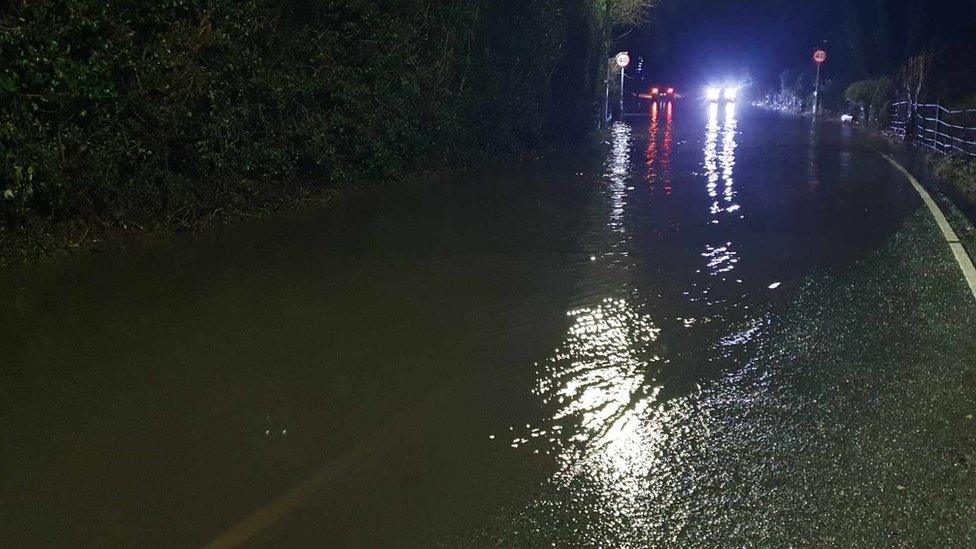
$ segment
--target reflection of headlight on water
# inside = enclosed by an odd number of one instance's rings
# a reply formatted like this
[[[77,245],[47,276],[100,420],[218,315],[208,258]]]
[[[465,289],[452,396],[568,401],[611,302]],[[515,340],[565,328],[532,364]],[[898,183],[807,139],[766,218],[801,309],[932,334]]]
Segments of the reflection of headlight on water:
[[[708,124],[707,128],[708,132],[717,132],[719,125],[718,119],[719,111],[719,105],[713,104],[709,105],[708,112]]]
[[[535,392],[543,399],[543,403],[554,406],[552,424],[546,432],[536,431],[512,441],[513,448],[529,443],[532,438],[547,437],[556,445],[547,449],[555,452],[566,468],[561,476],[566,480],[588,470],[591,475],[616,477],[645,469],[652,462],[647,455],[647,441],[642,441],[638,433],[651,415],[660,389],[647,375],[664,362],[658,353],[663,350],[657,342],[660,330],[649,316],[633,307],[624,299],[607,298],[595,306],[571,311],[566,314],[574,320],[565,340],[540,370]]]
[[[630,126],[622,123],[617,123],[613,126],[612,143],[612,148],[607,168],[607,174],[610,184],[612,207],[609,226],[618,232],[624,232],[623,220],[627,181],[631,168],[630,159],[632,130]]]

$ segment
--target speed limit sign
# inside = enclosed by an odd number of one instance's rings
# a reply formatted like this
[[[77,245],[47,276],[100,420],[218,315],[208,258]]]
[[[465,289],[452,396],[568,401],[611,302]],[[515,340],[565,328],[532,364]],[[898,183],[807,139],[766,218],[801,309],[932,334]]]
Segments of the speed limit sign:
[[[827,52],[819,49],[814,52],[813,57],[814,63],[821,64],[825,62],[827,58]]]
[[[622,52],[617,55],[615,59],[618,66],[622,68],[627,67],[630,63],[630,57],[628,52]]]

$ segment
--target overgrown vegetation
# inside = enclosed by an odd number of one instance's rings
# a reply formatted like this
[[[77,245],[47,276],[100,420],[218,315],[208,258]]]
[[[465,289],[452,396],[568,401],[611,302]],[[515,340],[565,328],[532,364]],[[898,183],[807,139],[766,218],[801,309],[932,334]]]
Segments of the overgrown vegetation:
[[[324,0],[15,0],[0,11],[0,226],[0,237],[66,222],[107,227],[173,228],[191,225],[357,179],[394,177],[404,172],[533,149],[544,143],[580,140],[592,129],[596,114],[597,83],[603,76],[612,26],[638,20],[648,0],[546,0],[538,2],[500,2],[489,0],[328,1]]]
[[[852,84],[846,89],[844,96],[850,105],[858,112],[861,120],[877,128],[886,127],[890,117],[890,110],[891,98],[894,88],[892,80],[884,75],[878,78],[858,81]]]
[[[934,158],[931,163],[935,175],[952,186],[955,197],[965,203],[964,207],[971,213],[976,207],[976,161],[961,155],[948,155]]]
[[[808,93],[810,87],[803,74],[788,70],[782,72],[779,79],[780,83],[779,90],[771,92],[764,98],[763,102],[766,106],[793,113],[799,113],[806,110],[806,102],[805,97]]]

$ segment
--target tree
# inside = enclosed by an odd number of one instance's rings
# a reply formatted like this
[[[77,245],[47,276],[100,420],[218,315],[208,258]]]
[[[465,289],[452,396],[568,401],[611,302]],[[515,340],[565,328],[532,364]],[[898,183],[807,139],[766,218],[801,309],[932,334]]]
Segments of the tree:
[[[914,142],[917,123],[917,114],[916,107],[923,93],[935,59],[935,53],[934,48],[928,48],[920,53],[908,58],[902,67],[899,74],[899,81],[902,89],[906,94],[909,103],[908,110],[908,119],[906,123],[905,142]]]
[[[933,48],[928,48],[920,53],[910,57],[906,60],[899,73],[899,82],[902,89],[906,94],[907,98],[913,105],[917,104],[925,89],[936,56]]]
[[[657,4],[659,0],[606,0],[607,15],[612,24],[617,25],[634,25],[645,22],[650,8]]]
[[[852,2],[845,4],[844,38],[850,54],[850,58],[854,68],[854,74],[858,77],[862,77],[868,73],[867,68],[868,62],[866,50],[864,46],[864,33],[860,15],[856,3]]]
[[[883,125],[885,116],[888,111],[888,104],[891,93],[894,87],[890,79],[886,75],[879,78],[859,81],[852,84],[845,90],[844,97],[848,102],[859,110],[863,118],[868,122],[878,126]]]
[[[844,20],[843,29],[844,41],[848,49],[855,77],[862,78],[872,73],[889,71],[896,65],[896,61],[892,56],[892,21],[888,6],[884,0],[850,0],[844,4]]]
[[[844,94],[845,99],[854,107],[857,109],[862,116],[867,116],[871,98],[873,94],[874,84],[873,80],[863,80],[852,83],[847,89]]]

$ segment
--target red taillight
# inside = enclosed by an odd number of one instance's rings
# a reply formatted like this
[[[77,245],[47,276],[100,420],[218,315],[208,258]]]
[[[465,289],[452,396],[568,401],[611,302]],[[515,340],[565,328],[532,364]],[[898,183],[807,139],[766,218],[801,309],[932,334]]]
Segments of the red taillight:
[[[657,88],[652,88],[650,93],[653,95],[657,95],[659,93],[659,89]]]
[[[668,88],[667,90],[667,94],[669,95],[673,95],[675,92],[674,88]]]

